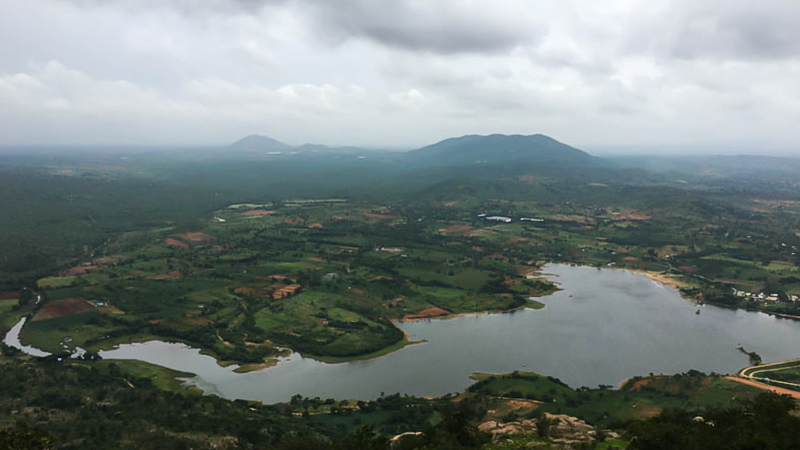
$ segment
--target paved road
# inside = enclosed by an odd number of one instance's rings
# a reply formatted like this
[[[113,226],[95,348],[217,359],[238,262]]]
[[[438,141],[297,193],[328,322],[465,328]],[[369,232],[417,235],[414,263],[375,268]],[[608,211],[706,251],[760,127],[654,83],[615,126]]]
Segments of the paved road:
[[[785,365],[791,363],[800,363],[800,359],[794,359],[792,360],[783,361],[772,363],[759,365],[757,366],[752,366],[742,369],[738,374],[739,376],[746,377],[752,376],[752,374],[748,375],[745,375],[746,371],[755,370],[758,372],[762,371],[771,367],[781,365]]]
[[[727,379],[747,385],[781,394],[789,395],[795,399],[800,401],[800,392],[788,389],[786,389],[769,385],[751,379],[729,376]]]

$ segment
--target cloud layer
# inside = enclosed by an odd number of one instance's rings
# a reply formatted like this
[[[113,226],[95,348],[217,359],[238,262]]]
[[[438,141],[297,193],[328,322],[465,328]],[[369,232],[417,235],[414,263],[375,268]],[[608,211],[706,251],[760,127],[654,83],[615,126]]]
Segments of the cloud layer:
[[[800,48],[800,3],[783,0],[610,0],[602,2],[587,0],[542,1],[404,0],[377,2],[366,0],[207,0],[71,0],[0,1],[0,144],[220,144],[250,133],[265,133],[290,143],[315,142],[409,148],[452,135],[471,133],[546,133],[576,145],[657,145],[726,144],[737,150],[800,149]]]

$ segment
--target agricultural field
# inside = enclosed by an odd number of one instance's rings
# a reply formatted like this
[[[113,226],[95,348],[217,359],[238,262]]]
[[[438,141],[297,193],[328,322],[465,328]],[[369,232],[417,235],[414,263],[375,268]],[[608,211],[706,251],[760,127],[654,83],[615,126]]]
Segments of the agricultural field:
[[[21,334],[23,342],[52,352],[79,347],[95,352],[120,343],[155,338],[184,342],[201,348],[225,363],[259,363],[278,354],[277,347],[286,347],[326,361],[368,358],[394,350],[410,343],[392,321],[417,320],[466,313],[542,307],[533,298],[551,293],[556,287],[538,275],[539,265],[534,258],[511,258],[488,251],[499,244],[484,239],[440,236],[438,220],[421,224],[410,219],[403,207],[353,203],[335,199],[302,202],[295,200],[273,204],[269,214],[250,214],[262,211],[263,203],[237,204],[213,212],[202,228],[188,231],[169,227],[132,232],[108,242],[99,255],[38,281],[44,299]]]
[[[446,318],[454,315],[542,307],[535,299],[558,289],[541,274],[541,266],[550,261],[642,271],[674,287],[693,300],[789,315],[800,314],[800,303],[790,301],[800,289],[800,269],[795,251],[800,239],[786,232],[786,225],[723,197],[704,201],[715,205],[713,218],[690,194],[677,191],[664,203],[664,194],[648,188],[635,190],[616,184],[568,184],[531,175],[505,181],[501,198],[479,180],[403,199],[375,202],[356,197],[291,198],[231,203],[204,214],[192,228],[185,225],[160,226],[129,231],[105,242],[92,255],[37,280],[36,287],[44,297],[22,334],[23,341],[50,350],[81,347],[94,352],[120,343],[158,338],[188,343],[212,354],[223,363],[259,364],[277,355],[281,346],[327,361],[369,358],[403,347],[409,343],[392,321]],[[776,295],[777,301],[760,302],[732,295],[735,289]],[[65,302],[84,308],[49,314]],[[531,190],[542,193],[542,199],[518,194]],[[510,221],[490,220],[494,217],[510,217]]]

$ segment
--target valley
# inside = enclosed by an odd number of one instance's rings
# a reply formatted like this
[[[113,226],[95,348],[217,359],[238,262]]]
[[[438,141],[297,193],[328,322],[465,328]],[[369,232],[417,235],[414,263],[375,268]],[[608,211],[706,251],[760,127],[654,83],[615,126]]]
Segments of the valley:
[[[491,435],[502,429],[531,431],[544,415],[565,415],[620,431],[669,407],[697,410],[730,407],[735,399],[756,399],[757,388],[725,378],[748,364],[741,347],[770,363],[794,358],[798,327],[789,317],[800,315],[799,195],[789,185],[790,176],[778,174],[770,190],[737,178],[634,169],[594,157],[546,137],[494,136],[458,138],[431,146],[423,159],[402,154],[329,149],[259,150],[251,138],[243,157],[209,150],[205,161],[182,154],[128,156],[114,169],[89,169],[87,156],[46,166],[34,159],[0,166],[32,202],[8,205],[17,220],[6,227],[0,315],[6,331],[24,319],[18,343],[50,353],[41,363],[4,345],[4,362],[47,371],[83,370],[123,377],[132,387],[151,382],[154,390],[203,403],[201,392],[264,407],[269,418],[283,407],[300,416],[296,425],[343,437],[367,423],[376,425],[380,436],[440,425],[449,396],[459,391],[457,403],[470,406],[470,423]],[[370,412],[386,398],[426,413],[391,429],[388,414]],[[463,152],[464,160],[442,165],[452,152]],[[48,223],[48,214],[65,214],[72,219]],[[42,255],[46,264],[30,265],[30,253]],[[775,381],[792,384],[791,367]],[[537,375],[472,375],[477,372],[526,373]],[[554,385],[538,386],[547,377],[560,380]],[[631,435],[615,434],[623,448]]]

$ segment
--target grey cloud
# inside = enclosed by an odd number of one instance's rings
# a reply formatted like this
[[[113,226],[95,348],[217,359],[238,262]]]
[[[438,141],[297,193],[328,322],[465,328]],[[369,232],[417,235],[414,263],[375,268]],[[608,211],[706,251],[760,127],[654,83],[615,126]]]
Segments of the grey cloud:
[[[489,2],[485,7],[472,8],[463,6],[466,2],[450,1],[424,2],[411,0],[388,2],[378,2],[367,0],[347,0],[334,2],[322,1],[314,2],[313,15],[318,26],[335,38],[364,38],[390,46],[413,50],[447,53],[470,52],[490,52],[507,50],[516,46],[535,43],[543,36],[546,29],[544,25],[522,15],[508,14],[508,11],[493,12]]]
[[[636,33],[629,36],[632,46],[641,49],[645,47],[666,57],[685,59],[748,60],[791,59],[800,57],[800,2],[789,0],[713,0],[701,2],[693,0],[674,0],[663,17],[655,17],[655,23],[647,23],[645,27],[639,27]]]
[[[309,24],[313,34],[322,41],[333,44],[339,44],[352,39],[364,39],[387,46],[416,51],[427,51],[436,53],[489,52],[503,51],[522,45],[535,43],[545,34],[546,28],[543,23],[531,19],[528,9],[520,2],[499,2],[507,5],[492,6],[492,3],[454,0],[421,1],[417,0],[377,1],[369,0],[126,0],[70,0],[76,4],[88,7],[114,7],[137,11],[152,9],[171,9],[189,17],[206,17],[210,14],[264,14],[266,9],[276,7],[289,9]],[[516,5],[516,11],[507,9],[508,4]]]
[[[389,0],[385,1],[367,0],[68,0],[72,3],[88,7],[123,8],[132,12],[153,9],[170,9],[189,17],[207,17],[222,14],[270,15],[272,11],[289,10],[308,26],[312,34],[322,41],[334,45],[353,40],[366,40],[394,48],[445,54],[458,53],[497,53],[520,47],[535,47],[549,31],[553,5],[542,1],[496,0],[488,3],[469,0]],[[578,34],[590,29],[602,39],[613,38],[609,30],[622,25],[627,42],[621,51],[650,52],[672,58],[764,59],[793,58],[800,56],[800,1],[787,0],[672,0],[652,5],[652,9],[663,8],[658,14],[648,13],[650,2],[632,3],[629,11],[603,17],[596,14],[586,23],[577,23],[585,4],[580,0],[565,0],[561,12],[572,10],[567,16],[576,21],[570,31]],[[570,61],[559,61],[557,57],[550,63],[570,65]]]
[[[157,9],[168,10],[173,10],[188,16],[194,16],[218,13],[238,13],[242,12],[255,13],[268,6],[285,4],[290,0],[68,0],[72,3],[83,7],[92,8],[102,7],[111,8],[123,8],[130,11],[140,11]]]
[[[121,143],[227,142],[245,133],[281,131],[275,136],[292,142],[315,141],[337,144],[413,146],[451,134],[506,132],[556,134],[571,142],[664,144],[696,140],[775,139],[798,146],[800,136],[796,123],[800,113],[800,25],[800,3],[793,0],[657,0],[563,0],[556,2],[533,0],[109,0],[0,0],[0,43],[0,67],[0,143],[55,141],[78,143],[91,139]]]

